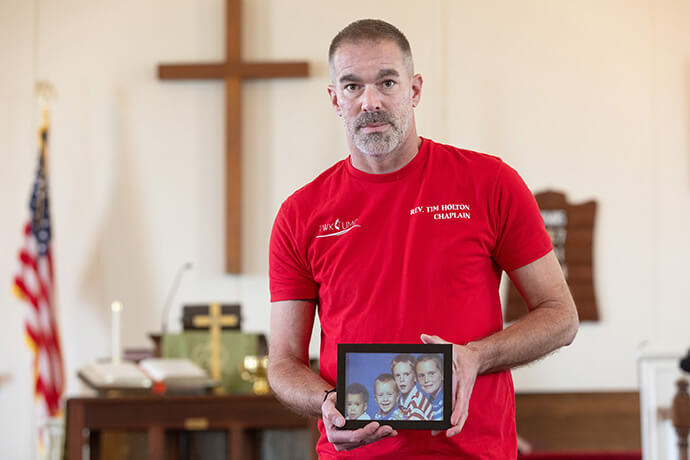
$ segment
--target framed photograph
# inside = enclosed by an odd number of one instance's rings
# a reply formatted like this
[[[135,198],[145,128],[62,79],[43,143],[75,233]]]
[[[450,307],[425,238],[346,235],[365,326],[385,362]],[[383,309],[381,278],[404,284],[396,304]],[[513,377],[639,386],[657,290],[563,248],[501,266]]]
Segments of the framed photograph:
[[[344,415],[346,422],[343,429],[355,429],[363,427],[372,421],[398,429],[420,429],[443,430],[449,428],[452,408],[452,344],[338,344],[337,393],[336,408]]]

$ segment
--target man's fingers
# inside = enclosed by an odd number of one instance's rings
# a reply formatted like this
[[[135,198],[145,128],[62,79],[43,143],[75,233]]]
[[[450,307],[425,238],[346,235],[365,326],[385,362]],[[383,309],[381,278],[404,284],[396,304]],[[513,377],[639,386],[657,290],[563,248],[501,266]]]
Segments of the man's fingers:
[[[385,437],[393,435],[397,435],[397,432],[391,427],[387,425],[381,425],[377,422],[373,422],[368,424],[364,427],[360,429],[353,432],[356,436],[356,440],[364,439],[366,443],[370,443]]]
[[[386,425],[381,425],[377,422],[372,422],[364,427],[353,431],[342,431],[331,428],[327,428],[327,432],[329,441],[334,444],[337,451],[350,450],[375,442],[385,437],[393,436],[397,436],[397,431]]]
[[[327,412],[325,416],[327,421],[333,425],[339,428],[343,427],[345,423],[345,420],[343,416],[336,410],[328,412]]]
[[[388,436],[397,436],[398,433],[396,429],[391,428],[391,429],[387,431],[385,435]]]
[[[360,429],[352,431],[352,434],[357,438],[368,438],[375,435],[376,431],[382,426],[377,422],[371,422]]]
[[[421,334],[420,338],[421,338],[422,342],[426,344],[446,344],[451,342],[446,341],[435,335]]]
[[[470,399],[474,382],[474,381],[469,382],[459,379],[455,380],[455,372],[454,374],[454,383],[453,400],[454,402],[451,414],[451,422],[453,426],[463,424],[468,415]]]
[[[370,438],[375,436],[380,427],[379,422],[372,422],[363,427],[355,430],[338,430],[331,428],[329,431],[334,442],[351,443],[359,443],[361,440]]]
[[[466,419],[466,417],[462,419],[458,425],[454,426],[446,431],[446,435],[447,437],[451,437],[456,435],[460,433],[465,423]]]
[[[452,427],[446,431],[446,436],[451,437],[461,432],[462,429],[466,421],[468,416],[469,402],[469,398],[465,399],[463,398],[459,398],[455,400],[455,406],[451,414],[451,421]],[[458,392],[458,396],[462,393]]]
[[[463,419],[467,417],[467,412],[464,407],[457,407],[452,411],[451,418],[451,424],[454,426],[458,425]]]
[[[324,420],[326,422],[337,427],[342,427],[345,423],[345,419],[336,408],[334,403],[329,398],[322,405],[322,417]]]
[[[329,441],[340,448],[339,450],[348,449],[365,444],[376,432],[379,427],[377,422],[368,423],[365,427],[355,430],[339,430],[335,429],[331,426],[326,428],[327,434]]]
[[[466,402],[462,401],[456,401],[455,407],[453,409],[451,415],[451,425],[457,425],[466,414]]]
[[[334,427],[342,428],[343,427],[345,423],[345,419],[340,415],[334,415],[329,418],[329,420]]]

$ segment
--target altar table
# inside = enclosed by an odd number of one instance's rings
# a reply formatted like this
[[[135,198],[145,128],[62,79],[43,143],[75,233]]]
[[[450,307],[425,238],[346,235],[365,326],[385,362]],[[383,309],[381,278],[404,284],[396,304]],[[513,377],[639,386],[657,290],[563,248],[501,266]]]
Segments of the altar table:
[[[316,419],[299,416],[286,408],[272,395],[258,396],[250,395],[196,396],[147,396],[125,397],[87,397],[71,398],[67,400],[66,455],[67,460],[82,460],[82,450],[85,443],[90,445],[91,459],[99,459],[99,437],[101,430],[117,430],[146,431],[148,439],[148,460],[165,460],[165,430],[222,430],[228,433],[228,460],[258,458],[258,449],[252,442],[248,432],[265,429],[292,429],[307,428],[311,430],[313,446],[317,439]],[[312,458],[316,459],[315,452]]]

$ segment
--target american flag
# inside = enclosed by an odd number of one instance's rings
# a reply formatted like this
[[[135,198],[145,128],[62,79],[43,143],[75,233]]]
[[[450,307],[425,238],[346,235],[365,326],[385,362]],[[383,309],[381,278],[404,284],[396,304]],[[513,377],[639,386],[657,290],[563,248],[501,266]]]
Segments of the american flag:
[[[64,387],[64,378],[62,357],[55,310],[53,267],[51,253],[51,233],[48,188],[46,169],[46,155],[48,135],[48,125],[47,120],[40,129],[40,142],[38,166],[32,189],[30,203],[30,216],[24,227],[24,243],[19,252],[20,272],[15,276],[13,289],[15,294],[26,303],[25,328],[27,343],[34,353],[33,371],[34,393],[44,415],[50,417],[58,415],[61,411],[60,400]]]

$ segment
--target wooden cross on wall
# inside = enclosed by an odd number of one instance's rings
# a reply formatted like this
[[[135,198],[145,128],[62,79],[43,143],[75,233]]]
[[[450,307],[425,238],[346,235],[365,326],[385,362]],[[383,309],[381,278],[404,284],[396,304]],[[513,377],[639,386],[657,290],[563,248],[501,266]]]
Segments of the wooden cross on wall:
[[[241,0],[226,0],[226,62],[190,64],[163,64],[158,66],[158,77],[162,80],[224,79],[226,105],[225,135],[226,203],[226,271],[230,273],[241,273],[241,193],[242,189],[241,172],[241,92],[243,79],[270,78],[303,77],[308,75],[308,62],[244,62],[241,57]]]

